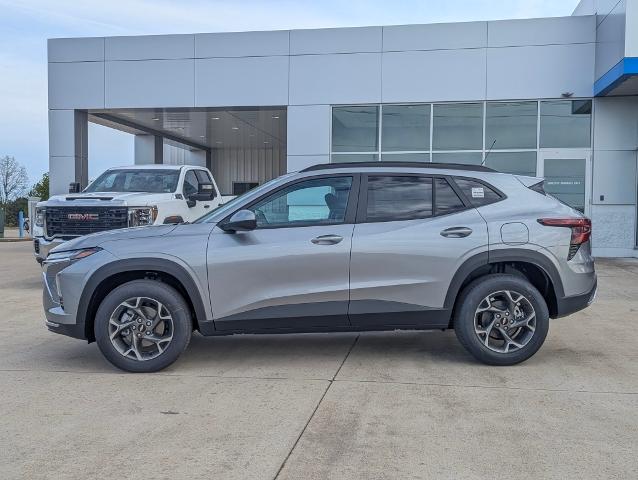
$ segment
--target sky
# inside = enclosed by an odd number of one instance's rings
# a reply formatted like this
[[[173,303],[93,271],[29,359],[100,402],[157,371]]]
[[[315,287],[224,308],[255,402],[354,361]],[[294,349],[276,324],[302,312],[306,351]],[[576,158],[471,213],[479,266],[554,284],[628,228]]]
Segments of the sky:
[[[48,168],[47,83],[46,39],[60,37],[105,36],[310,28],[472,21],[571,15],[579,0],[315,0],[32,0],[0,0],[0,156],[12,155],[27,168],[31,183],[35,183]],[[109,166],[133,163],[133,136],[95,125],[89,125],[89,176],[94,177]]]

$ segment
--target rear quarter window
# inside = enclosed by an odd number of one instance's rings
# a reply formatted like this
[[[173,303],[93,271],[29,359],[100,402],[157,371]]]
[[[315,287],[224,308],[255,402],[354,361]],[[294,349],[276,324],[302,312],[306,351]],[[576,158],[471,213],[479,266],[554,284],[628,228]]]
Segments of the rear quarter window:
[[[478,207],[494,203],[499,201],[504,197],[498,193],[495,189],[484,183],[475,180],[460,178],[455,178],[454,181],[462,192],[474,207]]]

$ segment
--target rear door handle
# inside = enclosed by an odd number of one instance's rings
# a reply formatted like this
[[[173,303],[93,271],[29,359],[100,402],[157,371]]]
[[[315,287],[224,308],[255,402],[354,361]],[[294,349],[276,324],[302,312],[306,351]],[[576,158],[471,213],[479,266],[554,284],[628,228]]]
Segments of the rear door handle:
[[[471,235],[472,229],[465,227],[453,227],[443,230],[440,234],[443,236],[449,238],[462,238]]]
[[[312,239],[311,242],[318,245],[331,245],[340,243],[343,239],[343,237],[338,235],[322,235]]]

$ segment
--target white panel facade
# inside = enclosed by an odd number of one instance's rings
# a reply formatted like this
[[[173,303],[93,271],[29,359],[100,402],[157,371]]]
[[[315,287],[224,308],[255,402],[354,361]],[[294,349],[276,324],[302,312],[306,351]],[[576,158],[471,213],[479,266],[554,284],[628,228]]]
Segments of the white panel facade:
[[[479,100],[485,98],[486,86],[486,72],[485,49],[464,49],[458,50],[421,51],[388,53],[384,53],[383,62],[383,83],[382,96],[383,102],[411,102],[426,101]]]
[[[592,200],[594,204],[607,205],[636,205],[636,187],[637,183],[636,172],[636,151],[596,151],[594,155],[593,194]]]
[[[175,107],[194,106],[194,60],[157,60],[135,61],[110,61],[105,63],[105,108],[126,108]]]
[[[330,159],[329,155],[304,155],[302,156],[288,155],[287,168],[287,172],[295,172],[314,165],[330,163]]]
[[[577,16],[573,17],[564,17],[533,19],[507,20],[489,22],[488,47],[500,47],[534,45],[566,44],[581,43],[592,43],[596,41],[595,29],[596,23],[595,16]]]
[[[174,59],[193,58],[194,52],[194,35],[152,35],[148,36],[131,36],[111,37],[105,38],[105,60],[137,60],[160,59]]]
[[[99,37],[87,38],[70,38],[48,39],[48,62],[79,62],[100,61],[104,61],[104,38]]]
[[[356,28],[345,28],[302,30],[292,30],[290,33],[290,55],[311,54],[348,53],[375,52],[380,52],[382,47],[383,30],[382,27],[360,27]]]
[[[74,110],[49,110],[49,154],[51,157],[66,156],[75,156],[75,133],[74,129],[75,115]]]
[[[608,98],[599,98],[595,100],[594,131],[594,150],[636,150],[638,147],[638,97],[624,97],[614,98],[610,97]]]
[[[59,157],[50,157],[49,164],[49,171],[50,181],[49,190],[51,195],[68,193],[70,183],[75,182],[75,168],[76,160],[74,156],[61,156]]]
[[[285,56],[265,57],[227,58],[199,59],[195,60],[195,106],[272,106],[288,104],[288,67],[289,57]]]
[[[560,98],[563,93],[571,93],[576,97],[587,97],[592,95],[592,86],[594,82],[594,44],[575,44],[567,45],[533,46],[487,49],[487,99]]]
[[[428,50],[449,49],[482,48],[487,46],[487,22],[466,22],[462,23],[447,23],[420,25],[387,26],[383,28],[383,51],[390,51]]]
[[[291,56],[290,61],[290,105],[348,103],[369,103],[381,101],[381,53],[358,53],[351,54],[313,55]]]
[[[638,57],[638,0],[626,0],[626,13],[625,40],[625,57]]]
[[[330,141],[331,107],[328,105],[311,105],[307,106],[289,106],[287,114],[287,135],[288,145],[287,149],[288,155],[327,155],[329,152]]]
[[[634,206],[616,205],[612,206],[600,205],[592,205],[592,244],[595,254],[601,256],[636,256],[636,252],[634,248],[636,236],[635,225],[636,211]]]
[[[81,109],[104,108],[104,62],[80,62],[78,63],[48,63],[48,97],[50,109]]]
[[[598,79],[619,62],[623,57],[625,53],[625,0],[620,0],[611,12],[600,21],[597,30],[597,37],[595,67],[596,79]]]
[[[224,57],[261,56],[289,55],[289,31],[267,31],[263,32],[212,33],[195,34],[195,58]]]

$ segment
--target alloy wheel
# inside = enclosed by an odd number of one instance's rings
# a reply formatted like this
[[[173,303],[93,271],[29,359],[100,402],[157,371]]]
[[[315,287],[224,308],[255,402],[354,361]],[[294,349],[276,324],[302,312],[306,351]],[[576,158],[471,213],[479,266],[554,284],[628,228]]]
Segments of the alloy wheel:
[[[134,297],[121,302],[115,309],[109,319],[108,331],[111,343],[122,356],[139,361],[145,361],[158,357],[167,349],[173,339],[174,327],[172,315],[166,307],[159,301],[148,297]]]
[[[500,290],[492,293],[484,298],[479,304],[474,316],[474,332],[486,348],[498,353],[509,353],[522,349],[531,341],[536,329],[536,313],[531,303],[524,295],[512,290]]]

